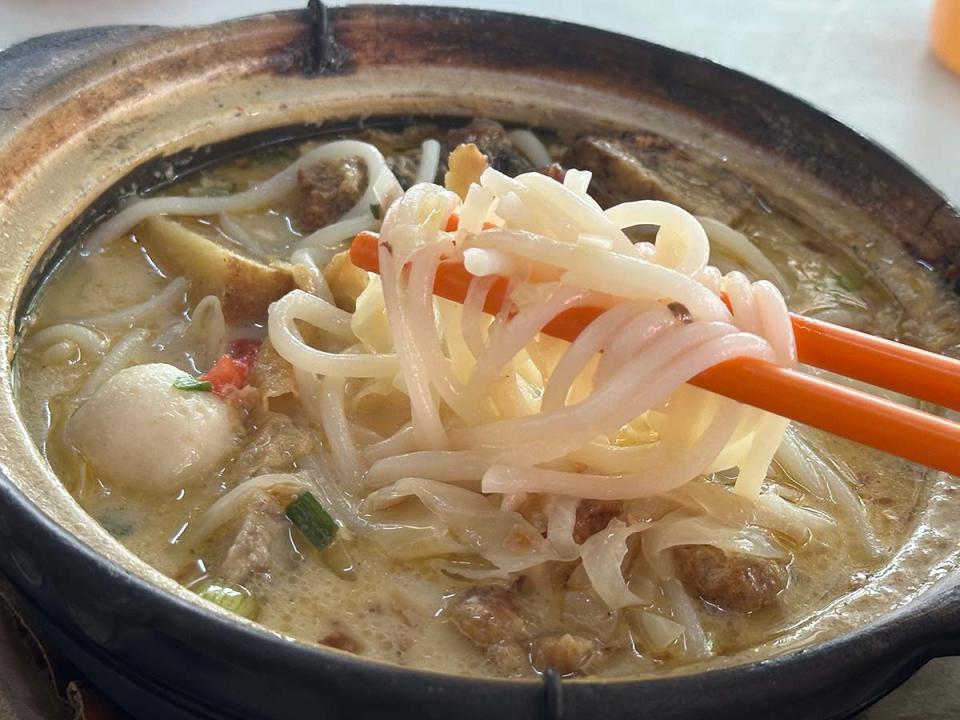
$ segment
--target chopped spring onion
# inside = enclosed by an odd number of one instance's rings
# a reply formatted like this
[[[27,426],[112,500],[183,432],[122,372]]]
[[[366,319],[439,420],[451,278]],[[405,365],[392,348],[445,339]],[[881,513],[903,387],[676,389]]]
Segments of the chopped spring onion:
[[[202,179],[199,185],[189,189],[188,194],[193,197],[222,197],[230,195],[238,191],[238,187],[236,182],[222,178],[214,177],[208,177]]]
[[[211,381],[201,380],[188,376],[184,376],[179,378],[173,383],[173,387],[180,390],[202,392],[211,392],[213,387]]]
[[[863,277],[857,272],[853,270],[849,270],[842,273],[834,273],[833,278],[836,284],[842,289],[849,292],[855,292],[861,290],[864,284]]]
[[[250,591],[241,585],[218,579],[206,577],[189,586],[191,590],[201,597],[229,611],[251,620],[257,620],[262,612],[259,604]]]
[[[371,213],[376,220],[381,220],[382,213],[382,209],[380,204],[376,203],[370,205],[370,209]]]
[[[304,492],[286,506],[285,514],[309,541],[317,548],[322,550],[332,543],[338,531],[338,525],[310,492]]]

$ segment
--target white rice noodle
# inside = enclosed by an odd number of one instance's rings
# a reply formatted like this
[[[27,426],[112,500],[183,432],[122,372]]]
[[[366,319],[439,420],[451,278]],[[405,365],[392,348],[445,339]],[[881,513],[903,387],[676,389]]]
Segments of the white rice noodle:
[[[419,248],[411,257],[406,292],[406,313],[412,338],[420,351],[420,366],[431,379],[433,388],[452,410],[465,420],[475,420],[477,415],[477,402],[460,381],[446,356],[436,323],[437,310],[432,292],[438,264],[443,253],[452,247],[445,243],[437,243]]]
[[[645,474],[652,478],[663,473],[666,467],[674,462],[676,457],[691,457],[690,462],[700,466],[707,457],[716,455],[718,446],[729,444],[731,436],[738,424],[737,420],[743,413],[742,408],[732,401],[711,394],[704,396],[703,391],[687,386],[677,391],[659,418],[649,418],[656,421],[654,432],[657,439],[646,443],[616,445],[605,442],[593,442],[567,455],[570,459],[592,467],[601,467],[610,472],[620,473]]]
[[[485,342],[484,330],[490,323],[489,316],[483,315],[483,308],[490,289],[495,281],[495,278],[476,278],[470,283],[463,307],[461,319],[461,325],[463,338],[472,355],[476,358],[482,354]]]
[[[661,306],[653,310],[649,310],[630,321],[617,330],[605,347],[603,355],[593,377],[595,387],[604,384],[614,372],[640,353],[654,339],[677,322],[675,316],[666,308]]]
[[[703,627],[699,617],[699,613],[696,605],[679,580],[672,578],[662,584],[665,600],[670,606],[674,621],[683,626],[684,656],[693,659],[709,657],[713,654],[713,645],[711,639]]]
[[[642,522],[628,525],[614,518],[606,529],[595,534],[584,542],[581,549],[581,556],[584,568],[596,593],[612,611],[635,605],[650,605],[654,599],[651,593],[641,596],[629,587],[623,575],[622,564],[628,550],[627,541],[632,535],[647,530],[651,524]]]
[[[758,496],[770,465],[783,436],[784,432],[789,424],[789,420],[774,415],[764,414],[761,418],[746,456],[739,461],[740,469],[734,491],[748,498],[754,499]]]
[[[792,329],[791,319],[783,297],[772,284],[766,281],[759,281],[753,284],[753,290],[762,330],[762,335],[768,339],[776,354],[778,363],[791,367],[796,367],[798,361],[797,356],[796,344]]]
[[[296,244],[296,249],[313,249],[330,257],[344,245],[358,234],[362,232],[375,230],[380,226],[380,222],[368,208],[367,214],[353,217],[346,216],[334,223],[323,227],[306,236]]]
[[[362,502],[361,509],[375,521],[377,513],[413,497],[418,498],[423,507],[436,517],[444,531],[457,543],[484,557],[505,573],[517,572],[559,558],[546,540],[518,513],[500,511],[484,496],[466,489],[430,480],[407,478],[372,493]]]
[[[791,367],[796,366],[797,360],[796,349],[787,308],[780,293],[767,281],[761,281],[751,286],[742,272],[732,272],[723,278],[722,285],[730,300],[733,307],[735,322],[749,331],[766,337],[770,342],[778,363]],[[758,414],[760,420],[753,433],[749,448],[739,460],[740,470],[735,491],[749,498],[757,498],[774,455],[781,443],[784,432],[789,424],[787,419],[767,414]]]
[[[702,216],[695,217],[703,227],[708,237],[711,248],[711,258],[716,251],[747,266],[757,278],[770,281],[783,293],[787,293],[791,290],[788,282],[772,262],[742,233],[715,219]]]
[[[243,247],[247,252],[255,257],[262,254],[263,250],[259,242],[248,232],[227,212],[221,212],[218,217],[218,222],[222,233],[226,235],[228,239]]]
[[[498,171],[491,167],[487,167],[481,175],[480,182],[481,186],[488,189],[498,197],[504,199],[513,194],[515,200],[519,200],[519,195],[524,192],[523,186],[518,182],[518,178],[512,178]]]
[[[512,254],[532,261],[554,266],[565,271],[563,282],[568,285],[616,296],[625,300],[642,300],[657,301],[663,298],[669,298],[684,305],[696,319],[730,321],[730,313],[717,295],[701,285],[691,281],[688,276],[673,269],[652,263],[637,256],[631,248],[630,254],[623,254],[618,250],[613,252],[591,251],[575,243],[565,242],[526,231],[491,229],[470,239],[470,247],[509,247]],[[584,262],[584,253],[596,253],[589,263]]]
[[[474,183],[469,188],[464,202],[461,208],[458,228],[463,233],[478,233],[482,231],[485,223],[491,220],[491,214],[497,204],[497,198],[491,191]]]
[[[173,307],[186,305],[186,293],[189,283],[185,278],[180,277],[173,280],[160,292],[153,297],[142,302],[113,312],[90,318],[83,318],[82,323],[95,328],[111,329],[124,327],[129,328],[150,324],[160,314],[166,315]]]
[[[721,288],[723,275],[716,267],[708,265],[698,273],[694,275],[694,279],[713,293],[719,296],[721,292]],[[638,250],[641,246],[650,245],[647,243],[637,243]],[[651,254],[655,254],[655,249]]]
[[[799,506],[784,499],[775,492],[763,492],[755,502],[747,499],[718,484],[709,482],[692,482],[672,492],[670,498],[679,501],[692,511],[698,513],[706,513],[720,522],[729,526],[754,525],[778,532],[801,544],[809,540],[812,534],[823,535],[836,531],[836,524],[833,519],[813,510]]]
[[[728,443],[711,465],[705,470],[705,474],[720,472],[738,466],[743,459],[751,449],[755,436],[755,431],[765,414],[764,412],[748,406],[740,405],[738,410],[740,419],[732,433]]]
[[[776,460],[791,479],[807,491],[818,498],[825,499],[829,497],[829,487],[825,475],[831,470],[817,455],[813,453],[800,436],[799,430],[795,427],[791,427],[785,433],[775,455]]]
[[[659,225],[655,246],[657,264],[673,269],[692,277],[707,265],[710,248],[706,233],[697,219],[678,206],[666,202],[654,200],[642,200],[619,204],[605,211],[605,216],[619,228],[626,228],[638,225]]]
[[[319,297],[298,290],[294,290],[272,304],[268,311],[268,329],[271,342],[278,354],[295,367],[306,372],[343,377],[393,377],[399,370],[397,356],[390,354],[345,353],[327,352],[307,345],[294,321],[303,321],[329,333],[342,341],[355,339],[351,327],[351,315]]]
[[[302,267],[306,270],[311,282],[313,293],[330,304],[334,304],[334,298],[318,261],[319,250],[314,249],[302,248],[294,251],[291,256],[290,261],[293,265]]]
[[[642,456],[636,452],[639,461],[631,474],[605,475],[566,472],[542,468],[529,468],[494,465],[483,476],[482,488],[484,492],[544,492],[607,500],[626,499],[662,494],[681,486],[696,477],[711,458],[717,455],[729,438],[732,426],[719,413],[704,434],[684,453],[678,453],[676,448],[663,443],[655,446]],[[571,457],[583,458],[587,454],[571,453]]]
[[[547,505],[547,539],[560,559],[568,561],[576,559],[580,556],[581,548],[574,539],[577,515],[577,510],[581,502],[579,498],[568,496],[550,496]]]
[[[201,542],[219,529],[239,516],[257,493],[269,491],[274,488],[283,487],[294,491],[309,486],[302,478],[293,474],[269,474],[252,478],[241,483],[220,497],[195,521],[190,524],[191,541],[195,544]]]
[[[319,405],[324,433],[327,439],[332,457],[343,481],[351,488],[357,488],[368,466],[357,449],[345,411],[344,400],[345,378],[328,375],[320,382]]]
[[[574,169],[570,169],[565,172],[563,184],[567,188],[584,197],[592,200],[587,193],[587,189],[592,178],[592,172]]]
[[[452,376],[464,387],[468,381],[475,359],[471,349],[466,342],[462,328],[462,320],[463,310],[460,304],[448,300],[436,298],[437,316],[437,328],[442,337],[443,347],[449,359]],[[488,419],[487,408],[481,403],[475,403],[473,410],[477,417]]]
[[[525,270],[522,266],[507,253],[498,250],[475,248],[469,248],[464,251],[464,264],[467,270],[474,276],[481,277],[492,275],[504,275],[508,276]]]
[[[557,235],[573,242],[578,236],[584,233],[607,237],[612,241],[614,250],[619,253],[633,254],[633,247],[631,242],[617,225],[604,213],[600,211],[596,203],[560,184],[548,177],[539,173],[528,173],[517,176],[515,181],[533,194],[540,212],[549,214],[555,217],[554,222],[562,222],[568,230]],[[481,176],[481,185],[490,171]]]
[[[637,617],[647,645],[652,652],[661,654],[666,653],[677,640],[683,636],[685,629],[684,625],[647,610],[640,610]]]
[[[519,353],[542,328],[559,313],[572,308],[591,304],[591,294],[575,289],[561,287],[555,291],[546,302],[524,309],[496,330],[483,353],[478,357],[469,385],[473,392],[478,392],[490,385],[508,362]]]
[[[415,437],[412,425],[408,423],[390,437],[366,446],[361,452],[369,464],[385,458],[406,454],[415,451]]]
[[[709,243],[702,224],[683,210],[657,201],[626,203],[604,212],[585,194],[590,174],[569,170],[564,184],[534,172],[513,179],[488,168],[462,204],[457,196],[427,182],[416,184],[386,211],[379,242],[380,278],[372,278],[351,316],[318,297],[295,290],[270,308],[268,330],[275,349],[294,366],[300,399],[309,417],[325,431],[324,466],[308,475],[334,474],[336,481],[322,485],[341,513],[361,496],[359,525],[394,558],[466,556],[445,571],[472,579],[505,578],[551,561],[583,561],[583,574],[611,610],[643,604],[640,626],[652,648],[672,652],[682,631],[684,653],[698,658],[712,651],[693,602],[673,576],[670,547],[699,543],[760,557],[785,557],[765,529],[805,542],[812,534],[834,532],[831,520],[761,488],[787,421],[687,384],[700,372],[733,358],[755,358],[792,367],[797,359],[789,317],[780,294],[772,284],[707,266]],[[410,410],[402,428],[386,440],[347,421],[345,403],[373,392],[407,400]],[[584,499],[629,500],[631,508],[581,545],[574,540],[577,509]],[[438,266],[445,260],[463,260],[472,275],[462,307],[432,296]],[[569,345],[541,334],[560,313],[582,307],[607,308]],[[543,494],[546,537],[516,511],[531,493]],[[632,245],[621,229],[640,224],[658,225],[657,244]],[[335,352],[308,346],[300,333],[304,322],[326,333]],[[734,489],[700,481],[703,473],[740,468]],[[508,282],[496,317],[483,314],[491,288],[504,275]],[[644,548],[626,579],[622,564],[634,544]],[[445,232],[448,217],[459,211],[459,229]]]
[[[373,463],[365,478],[366,484],[373,487],[380,487],[406,477],[417,477],[467,486],[479,491],[480,481],[484,474],[495,461],[494,456],[488,451],[441,451],[416,451],[382,458]]]
[[[542,412],[557,410],[566,404],[568,394],[575,380],[587,367],[591,359],[606,346],[610,340],[628,320],[639,312],[640,305],[634,303],[621,303],[602,314],[580,333],[556,364],[545,386],[541,407]]]
[[[102,355],[109,346],[109,342],[103,334],[85,326],[73,323],[64,323],[48,327],[32,333],[24,344],[32,349],[39,349],[62,343],[68,343],[79,350],[82,355],[88,357]]]
[[[191,315],[189,324],[183,334],[182,345],[186,349],[200,347],[203,351],[194,354],[194,361],[198,368],[209,369],[224,351],[225,346],[227,329],[220,299],[215,296],[211,295],[203,298],[195,307]]]
[[[851,487],[852,478],[849,470],[844,465],[829,463],[823,460],[795,427],[784,435],[784,441],[777,452],[776,457],[784,471],[796,482],[816,496],[832,500],[845,520],[855,528],[863,548],[877,558],[886,550],[870,524],[864,504]]]
[[[434,183],[438,170],[441,151],[441,145],[436,139],[430,138],[423,141],[421,148],[421,158],[417,173],[414,179],[414,183]]]
[[[355,532],[361,532],[368,529],[368,522],[358,514],[359,501],[356,496],[343,487],[339,479],[339,474],[330,456],[324,449],[320,448],[312,453],[299,459],[297,464],[302,471],[296,476],[308,483],[311,491],[316,495],[318,500],[340,526]]]
[[[550,165],[552,161],[549,154],[541,140],[531,131],[527,129],[516,129],[508,132],[507,135],[510,141],[529,161],[538,170],[546,167]]]
[[[735,357],[757,357],[770,360],[772,354],[766,342],[755,336],[735,332],[732,327],[717,323],[693,323],[676,329],[673,333],[654,339],[646,350],[610,376],[610,380],[584,401],[557,411],[542,413],[534,417],[508,419],[458,431],[453,435],[457,445],[503,445],[536,442],[544,438],[558,438],[568,434],[575,447],[580,447],[598,435],[609,435],[649,409],[662,403],[675,388],[714,364]]]
[[[358,445],[368,446],[377,443],[382,442],[385,438],[377,432],[371,428],[367,427],[359,422],[354,421],[350,423],[352,434]]]
[[[662,557],[664,552],[671,548],[684,545],[709,545],[725,552],[781,560],[787,557],[786,552],[772,541],[764,531],[750,526],[728,526],[711,517],[703,516],[687,516],[680,510],[664,518],[642,535],[643,552],[647,561],[662,579],[668,579],[672,573],[671,564]]]
[[[322,427],[328,443],[333,465],[337,471],[340,483],[354,493],[358,490],[363,474],[367,468],[367,462],[360,453],[354,441],[351,427],[346,415],[344,404],[344,391],[345,381],[342,377],[328,376],[322,379],[311,373],[295,367],[294,376],[301,402],[311,420]]]
[[[432,283],[427,297],[431,299],[429,317],[412,317],[406,306],[407,294],[402,284],[402,266],[418,249],[434,239],[459,201],[455,195],[429,184],[413,186],[388,212],[381,235],[379,254],[380,272],[387,316],[405,387],[411,403],[412,420],[418,443],[423,448],[444,449],[447,444],[447,434],[439,415],[439,408],[432,391],[429,376],[420,370],[429,361],[424,352],[434,352],[435,327],[432,306]],[[418,340],[429,342],[427,350]]]
[[[88,377],[78,393],[76,401],[81,403],[91,396],[109,379],[121,370],[129,366],[134,358],[143,351],[150,333],[144,329],[134,329],[115,342],[98,366]]]
[[[162,197],[135,200],[114,216],[94,229],[87,237],[85,243],[86,252],[99,252],[108,242],[128,232],[144,219],[157,215],[210,216],[259,208],[294,191],[300,169],[322,162],[331,162],[357,156],[365,163],[369,180],[367,190],[337,225],[349,220],[368,219],[375,221],[370,206],[378,204],[384,209],[403,192],[398,182],[386,165],[385,159],[378,149],[371,144],[353,140],[342,140],[324,144],[311,151],[268,180],[246,191],[222,197]],[[320,242],[313,236],[308,236],[309,245]],[[343,233],[341,239],[349,236]]]
[[[755,303],[753,289],[745,275],[738,271],[733,271],[724,276],[721,282],[722,291],[726,293],[729,299],[737,326],[751,333],[758,334],[762,333],[762,327]]]

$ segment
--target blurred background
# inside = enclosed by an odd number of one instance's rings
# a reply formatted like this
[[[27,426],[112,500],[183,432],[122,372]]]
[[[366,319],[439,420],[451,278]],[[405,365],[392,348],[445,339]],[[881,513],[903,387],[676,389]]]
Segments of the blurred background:
[[[649,0],[433,0],[436,4],[479,7],[555,18],[621,32],[703,56],[761,78],[816,105],[893,151],[941,190],[954,203],[960,205],[960,78],[935,59],[929,42],[933,0],[688,0],[672,3]],[[197,24],[262,12],[302,7],[296,0],[95,0],[0,0],[0,49],[44,33],[100,24]],[[861,716],[861,720],[960,719],[960,658],[932,662],[897,692]],[[15,658],[12,625],[0,621],[0,720],[50,717],[43,712],[10,714],[11,693],[35,693],[36,685],[16,685],[14,674],[27,673],[29,662]],[[942,14],[953,33],[941,35],[941,46],[954,55],[960,68],[960,0],[940,0],[954,15]],[[44,707],[43,699],[22,697],[18,707]]]

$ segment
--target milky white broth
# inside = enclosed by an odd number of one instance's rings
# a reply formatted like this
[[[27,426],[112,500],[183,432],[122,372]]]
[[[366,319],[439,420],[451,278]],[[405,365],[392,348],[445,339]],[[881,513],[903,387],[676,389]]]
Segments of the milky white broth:
[[[706,667],[771,654],[854,627],[904,602],[951,568],[957,531],[944,516],[956,491],[955,480],[808,428],[801,433],[822,456],[849,469],[882,552],[872,557],[842,518],[834,529],[800,543],[778,537],[790,555],[788,584],[773,604],[748,613],[727,612],[697,600],[699,617],[711,640],[713,656],[699,660],[646,651],[629,611],[611,613],[591,593],[570,585],[545,600],[534,577],[517,583],[516,601],[538,634],[570,632],[595,638],[600,649],[585,675],[641,676],[690,667]],[[77,502],[130,550],[167,575],[187,584],[196,579],[198,559],[208,564],[226,535],[194,544],[190,525],[243,475],[231,461],[199,482],[153,497],[101,480],[64,438],[64,426],[100,357],[70,345],[32,343],[37,332],[62,323],[79,323],[153,297],[169,283],[133,231],[86,257],[75,248],[45,281],[24,326],[23,342],[15,362],[19,406],[29,431]],[[291,527],[283,561],[247,584],[262,608],[260,623],[309,644],[343,645],[340,634],[350,637],[348,651],[402,665],[467,675],[510,675],[453,626],[445,609],[453,597],[475,583],[455,577],[431,560],[401,561],[387,557],[378,544],[358,536],[347,541],[353,569],[336,571]],[[797,190],[788,201],[755,180],[769,202],[756,204],[732,223],[766,254],[793,288],[786,300],[791,309],[815,314],[943,352],[952,352],[960,340],[956,303],[932,274],[906,256],[891,238],[865,218],[822,209],[825,198]],[[290,144],[227,161],[189,176],[162,191],[170,195],[235,191],[272,176],[300,155],[300,145]],[[192,312],[191,302],[178,301],[136,325],[122,322],[96,328],[113,345],[138,328],[154,337]],[[197,359],[203,343],[197,339],[173,350],[145,344],[126,365],[165,361],[193,375],[206,369]],[[384,435],[396,430],[403,409],[368,398],[349,407],[351,415]],[[836,517],[836,507],[806,493],[774,462],[768,474],[804,506]],[[275,223],[296,225],[294,201],[285,199],[259,211],[262,217],[245,220],[268,229]],[[377,135],[374,139],[388,157],[399,149],[416,162],[419,142]],[[185,226],[229,244],[216,217],[182,219]],[[264,319],[227,328],[227,337],[265,337]],[[296,401],[282,401],[270,407],[309,429],[310,423]],[[564,142],[552,137],[546,142],[554,158],[562,155]]]

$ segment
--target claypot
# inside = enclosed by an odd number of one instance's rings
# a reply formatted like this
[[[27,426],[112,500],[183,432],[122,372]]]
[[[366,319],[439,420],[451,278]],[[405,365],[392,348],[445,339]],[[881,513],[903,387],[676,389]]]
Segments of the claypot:
[[[843,717],[890,690],[930,657],[954,651],[960,634],[960,590],[954,577],[943,578],[906,606],[878,613],[863,627],[764,661],[652,680],[472,679],[402,668],[284,639],[264,628],[212,609],[126,551],[85,514],[54,476],[17,416],[11,369],[18,323],[41,276],[94,220],[115,209],[118,197],[251,146],[368,122],[415,116],[465,117],[482,115],[549,128],[608,131],[643,127],[668,133],[793,181],[809,182],[852,212],[871,216],[938,272],[951,273],[960,248],[960,218],[938,193],[895,158],[812,107],[743,74],[647,42],[563,23],[488,12],[433,8],[356,6],[328,11],[314,5],[309,11],[266,15],[199,28],[113,27],[44,36],[0,53],[0,345],[5,361],[0,374],[0,569],[33,607],[38,620],[76,663],[133,715],[148,718],[416,717],[421,718],[655,718]]]

